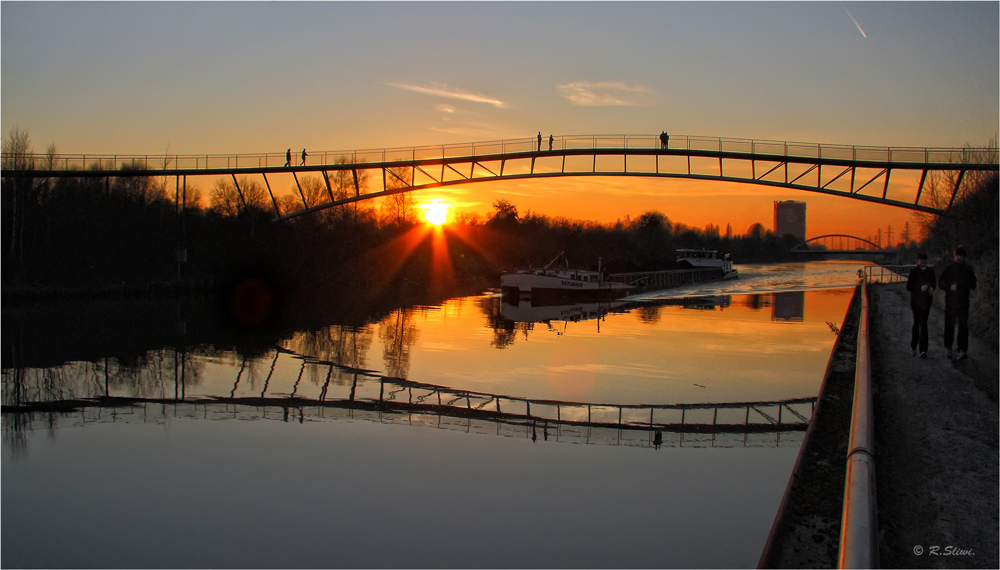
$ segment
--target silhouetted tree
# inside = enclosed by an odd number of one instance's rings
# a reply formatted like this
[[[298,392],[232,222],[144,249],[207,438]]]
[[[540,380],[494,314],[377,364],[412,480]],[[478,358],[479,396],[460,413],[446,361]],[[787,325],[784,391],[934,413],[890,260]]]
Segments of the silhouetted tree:
[[[32,149],[28,132],[15,126],[5,136],[2,143],[3,161],[3,171],[14,173],[4,177],[3,225],[10,230],[9,249],[11,253],[17,252],[18,261],[23,261],[23,239],[27,205],[35,181],[29,171],[33,169],[30,156]]]
[[[397,226],[402,226],[414,217],[415,211],[414,201],[411,192],[401,192],[387,197],[384,202],[386,218],[392,219]],[[385,186],[387,190],[403,188],[411,185],[411,170],[404,167],[386,168]]]
[[[755,240],[763,240],[768,232],[765,227],[762,223],[757,222],[751,225],[747,230],[746,237]]]
[[[225,179],[217,179],[211,194],[211,208],[220,214],[227,216],[235,216],[247,209],[255,209],[259,211],[268,210],[269,199],[263,186],[255,180],[243,176],[238,179],[239,189],[232,181]]]
[[[329,193],[326,188],[325,183],[318,176],[303,176],[299,181],[301,188],[307,207],[315,206],[329,201]],[[296,188],[292,192],[299,192]]]
[[[516,222],[519,220],[518,211],[515,205],[505,199],[499,199],[493,202],[494,214],[492,219],[501,222]]]

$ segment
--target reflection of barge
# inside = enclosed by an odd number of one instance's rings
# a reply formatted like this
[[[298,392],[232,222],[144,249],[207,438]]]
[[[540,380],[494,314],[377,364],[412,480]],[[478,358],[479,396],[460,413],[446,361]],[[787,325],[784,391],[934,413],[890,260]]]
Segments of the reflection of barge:
[[[542,322],[559,321],[576,322],[591,319],[596,319],[625,306],[625,302],[599,303],[584,303],[561,305],[537,305],[528,300],[519,300],[509,299],[513,302],[502,302],[501,307],[501,316],[505,319],[516,322]]]
[[[732,301],[729,295],[690,297],[637,301],[618,301],[566,304],[538,304],[532,299],[519,299],[508,296],[502,298],[500,305],[500,317],[507,321],[524,323],[577,322],[594,319],[600,319],[609,314],[622,314],[637,310],[655,310],[660,307],[677,306],[684,309],[707,310],[724,309],[731,306]]]
[[[501,289],[506,296],[530,296],[533,302],[555,302],[566,299],[581,300],[594,300],[615,299],[627,295],[716,280],[736,278],[738,275],[727,256],[721,257],[718,252],[705,250],[679,250],[678,262],[690,258],[696,262],[683,264],[688,268],[662,271],[604,274],[600,269],[600,259],[597,271],[570,269],[566,256],[562,252],[541,269],[519,269],[513,273],[504,273],[501,277]],[[554,268],[560,260],[564,265],[563,269]]]

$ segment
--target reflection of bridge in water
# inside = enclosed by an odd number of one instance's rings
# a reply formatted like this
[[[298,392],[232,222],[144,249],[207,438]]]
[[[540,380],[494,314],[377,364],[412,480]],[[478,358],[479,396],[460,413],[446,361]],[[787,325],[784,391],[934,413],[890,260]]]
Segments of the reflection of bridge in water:
[[[405,424],[536,440],[604,445],[726,447],[799,446],[815,405],[816,397],[750,402],[671,404],[604,404],[527,398],[458,389],[381,375],[372,370],[358,369],[294,354],[280,348],[276,353],[290,355],[302,361],[299,379],[307,365],[329,366],[329,373],[318,398],[303,398],[296,395],[267,395],[267,381],[260,396],[238,397],[164,398],[104,397],[24,403],[4,408],[6,437],[15,435],[9,432],[34,428],[36,423],[49,427],[58,415],[72,423],[132,421],[164,421],[168,418],[241,419],[274,419],[298,421],[346,418],[393,424]],[[334,370],[354,376],[350,386],[330,386]],[[235,395],[242,367],[232,388]],[[342,388],[346,393],[334,394],[331,388]]]

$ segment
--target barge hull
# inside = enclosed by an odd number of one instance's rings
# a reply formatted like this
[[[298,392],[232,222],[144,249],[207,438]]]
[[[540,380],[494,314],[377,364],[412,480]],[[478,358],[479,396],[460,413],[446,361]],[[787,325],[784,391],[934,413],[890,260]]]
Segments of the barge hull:
[[[557,303],[566,301],[604,300],[617,299],[630,295],[666,289],[703,282],[716,281],[726,278],[721,269],[712,268],[689,269],[611,274],[607,276],[607,282],[627,285],[629,288],[604,288],[570,289],[533,287],[529,290],[522,290],[517,287],[505,286],[501,288],[503,295],[510,298],[529,297],[533,304]]]
[[[720,280],[726,277],[720,268],[697,268],[691,269],[611,274],[607,277],[609,281],[624,283],[632,286],[628,294],[637,294],[687,285],[696,283]]]

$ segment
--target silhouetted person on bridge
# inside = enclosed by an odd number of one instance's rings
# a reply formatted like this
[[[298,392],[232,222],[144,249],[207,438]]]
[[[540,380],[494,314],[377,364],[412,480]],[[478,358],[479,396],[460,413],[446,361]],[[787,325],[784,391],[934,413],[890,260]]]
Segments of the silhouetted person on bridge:
[[[542,135],[540,131],[539,130],[537,137],[538,151],[540,151],[542,147]]]
[[[920,358],[927,358],[928,336],[927,324],[930,311],[933,301],[933,294],[936,284],[936,276],[934,270],[927,266],[927,257],[926,253],[920,253],[917,258],[917,266],[913,268],[909,274],[906,287],[911,296],[911,307],[914,319],[911,342],[911,354],[917,355],[918,345]]]
[[[284,166],[286,167],[290,167],[291,157],[290,147],[286,152],[286,161]]]
[[[948,357],[952,358],[952,343],[957,329],[957,351],[956,360],[961,360],[967,358],[968,343],[968,324],[970,291],[976,288],[976,278],[973,267],[966,264],[966,251],[964,247],[960,246],[954,250],[954,262],[944,269],[940,277],[938,287],[945,292],[945,311],[944,342]]]
[[[554,136],[550,134],[548,142],[548,150],[551,151],[553,150]]]
[[[304,148],[301,155],[301,164],[303,167],[306,163],[306,158],[308,155],[305,148]]]
[[[665,131],[661,131],[659,138],[661,145],[661,149],[667,149],[669,141],[669,134]]]

